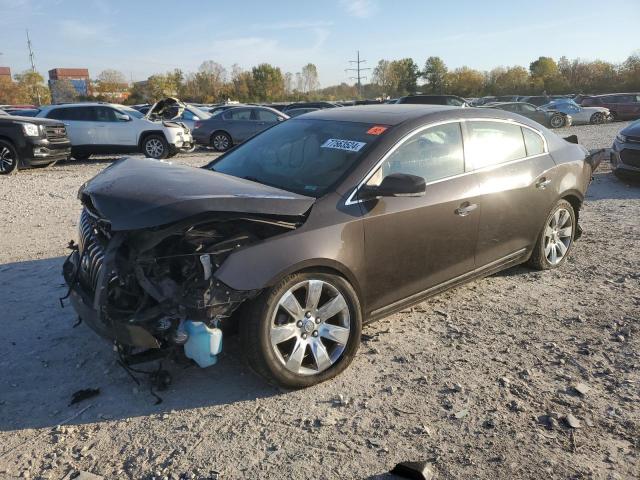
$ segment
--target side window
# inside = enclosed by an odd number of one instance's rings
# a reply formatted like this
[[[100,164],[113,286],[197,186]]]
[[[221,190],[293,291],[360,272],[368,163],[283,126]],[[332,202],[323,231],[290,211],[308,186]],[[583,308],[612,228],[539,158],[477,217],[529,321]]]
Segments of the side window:
[[[544,153],[544,144],[543,140],[540,135],[528,128],[522,127],[521,128],[524,139],[526,150],[527,156],[537,155]]]
[[[464,173],[464,160],[461,128],[459,123],[450,123],[432,127],[415,134],[399,146],[385,161],[369,181],[369,185],[375,185],[380,183],[385,176],[395,173],[401,173],[410,174],[422,177],[429,182]]]
[[[454,97],[448,97],[446,103],[451,106],[463,106],[464,104],[462,101]]]
[[[92,107],[71,107],[67,109],[68,111],[68,115],[67,120],[83,121],[95,121],[95,109]]]
[[[265,110],[259,109],[255,109],[256,116],[256,120],[264,122],[267,122],[274,123],[278,121],[278,116],[272,112]]]
[[[230,120],[251,120],[251,109],[232,109],[225,113],[225,119]]]
[[[466,123],[468,134],[465,138],[465,154],[468,168],[477,169],[527,157],[522,131],[519,125],[501,122],[485,121],[470,121]]]
[[[63,108],[57,108],[52,110],[45,116],[50,119],[64,120],[68,120],[69,118],[68,111],[71,109]]]
[[[527,104],[522,103],[520,106],[522,112],[533,112],[536,110],[534,106]]]
[[[114,110],[110,108],[106,107],[94,107],[95,115],[95,121],[102,122],[115,122],[117,121]]]

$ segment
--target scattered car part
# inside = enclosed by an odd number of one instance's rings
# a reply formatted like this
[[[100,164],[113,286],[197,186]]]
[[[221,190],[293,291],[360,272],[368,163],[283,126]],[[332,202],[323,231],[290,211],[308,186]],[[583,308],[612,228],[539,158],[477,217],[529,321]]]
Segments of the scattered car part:
[[[434,476],[431,464],[428,462],[399,462],[390,472],[391,474],[399,476],[399,477],[417,480],[431,480]]]
[[[92,398],[100,394],[100,388],[89,388],[85,389],[79,390],[73,393],[69,406],[80,402],[87,399]]]

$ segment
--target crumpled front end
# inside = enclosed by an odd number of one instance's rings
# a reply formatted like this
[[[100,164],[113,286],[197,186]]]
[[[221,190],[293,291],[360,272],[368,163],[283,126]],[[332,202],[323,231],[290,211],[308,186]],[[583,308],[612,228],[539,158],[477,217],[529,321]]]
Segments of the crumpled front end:
[[[101,335],[127,348],[162,349],[184,344],[187,340],[189,328],[185,328],[185,322],[215,328],[229,319],[242,303],[256,296],[260,291],[235,291],[219,281],[215,275],[217,269],[231,252],[267,237],[295,228],[295,224],[267,217],[224,213],[203,215],[196,219],[183,220],[168,226],[131,231],[111,231],[110,224],[85,208],[82,212],[79,224],[79,241],[63,267],[64,277],[70,289],[70,300],[81,319]]]

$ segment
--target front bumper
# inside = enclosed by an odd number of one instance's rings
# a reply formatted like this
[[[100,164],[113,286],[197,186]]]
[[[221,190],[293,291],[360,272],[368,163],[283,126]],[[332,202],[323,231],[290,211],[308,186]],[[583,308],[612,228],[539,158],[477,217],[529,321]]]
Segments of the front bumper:
[[[630,142],[622,143],[617,140],[615,140],[612,147],[610,156],[611,168],[614,172],[621,173],[626,173],[632,175],[640,175],[640,143]]]
[[[103,315],[104,297],[101,293],[104,289],[104,279],[99,279],[99,283],[95,292],[86,291],[78,280],[82,268],[82,260],[79,251],[74,251],[67,259],[63,266],[63,274],[69,289],[69,299],[74,309],[80,318],[97,333],[104,338],[117,343],[133,347],[147,348],[157,348],[161,345],[154,336],[141,326],[122,323],[115,324],[107,320]]]
[[[19,155],[23,167],[50,164],[62,160],[67,160],[71,155],[71,146],[70,142],[58,143],[52,143],[45,139],[37,138],[32,139],[30,138],[20,150]]]

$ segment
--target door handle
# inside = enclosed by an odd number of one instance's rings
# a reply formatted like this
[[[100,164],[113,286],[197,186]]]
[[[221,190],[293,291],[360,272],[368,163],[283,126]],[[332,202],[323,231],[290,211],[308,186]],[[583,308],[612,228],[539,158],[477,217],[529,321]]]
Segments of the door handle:
[[[455,210],[455,214],[461,216],[466,216],[473,212],[473,211],[477,209],[478,205],[476,204],[472,204],[468,202],[464,202]]]
[[[542,177],[535,183],[536,188],[543,190],[551,183],[551,179],[547,179],[546,177]]]

